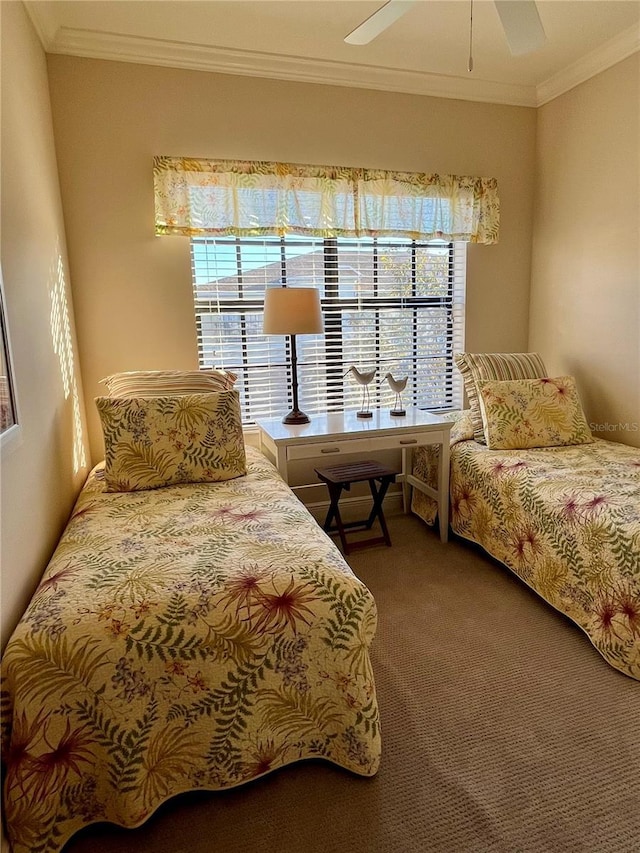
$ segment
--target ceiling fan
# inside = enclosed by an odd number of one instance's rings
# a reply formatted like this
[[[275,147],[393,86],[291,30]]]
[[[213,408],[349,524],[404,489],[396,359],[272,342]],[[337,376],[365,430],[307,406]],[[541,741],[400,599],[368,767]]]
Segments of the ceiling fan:
[[[534,0],[493,0],[502,24],[511,54],[515,56],[530,53],[542,47],[547,39]],[[350,44],[359,45],[367,44],[379,35],[409,10],[419,0],[389,0],[345,37],[344,41]],[[474,8],[471,1],[471,13]]]

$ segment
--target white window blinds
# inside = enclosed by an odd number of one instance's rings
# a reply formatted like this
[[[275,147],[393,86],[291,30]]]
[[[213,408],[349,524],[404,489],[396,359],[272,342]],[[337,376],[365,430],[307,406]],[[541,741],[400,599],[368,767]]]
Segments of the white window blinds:
[[[377,369],[376,381],[369,387],[372,406],[392,407],[395,397],[387,383],[379,384],[387,371],[397,377],[410,376],[402,403],[433,410],[461,405],[459,377],[453,366],[453,353],[463,349],[466,243],[422,242],[399,238],[323,238],[287,235],[282,237],[194,237],[191,241],[192,271],[200,366],[222,366],[237,374],[245,423],[261,417],[278,417],[290,407],[290,360],[287,336],[265,336],[262,331],[264,292],[269,286],[317,286],[320,292],[325,328],[324,335],[297,337],[300,407],[309,414],[359,407],[362,389],[345,373],[352,364],[362,370]]]

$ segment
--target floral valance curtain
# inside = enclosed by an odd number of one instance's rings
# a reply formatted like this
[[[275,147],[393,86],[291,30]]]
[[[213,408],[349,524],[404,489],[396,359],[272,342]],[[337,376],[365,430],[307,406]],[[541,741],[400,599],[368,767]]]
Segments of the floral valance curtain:
[[[157,235],[220,235],[253,236],[297,234],[318,237],[398,236],[423,240],[439,239],[490,244],[498,242],[499,204],[496,178],[490,178],[399,172],[354,168],[259,162],[154,157],[155,227]]]

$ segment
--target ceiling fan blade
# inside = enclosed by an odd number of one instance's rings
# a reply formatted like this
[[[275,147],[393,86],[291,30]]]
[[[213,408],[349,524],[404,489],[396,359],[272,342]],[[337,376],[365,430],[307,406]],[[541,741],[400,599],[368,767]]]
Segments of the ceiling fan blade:
[[[542,47],[546,41],[546,35],[535,2],[531,0],[495,0],[495,5],[502,23],[511,54],[515,56],[530,53]]]
[[[381,7],[345,37],[344,41],[349,44],[358,45],[367,44],[385,30],[409,10],[416,0],[390,0]]]

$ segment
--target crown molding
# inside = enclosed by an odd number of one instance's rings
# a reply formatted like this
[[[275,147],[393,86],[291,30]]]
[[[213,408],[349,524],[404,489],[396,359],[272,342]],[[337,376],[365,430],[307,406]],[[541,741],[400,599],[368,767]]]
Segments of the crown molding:
[[[22,0],[46,52],[125,62],[291,81],[361,88],[418,95],[530,107],[539,107],[640,50],[640,26],[634,25],[540,84],[537,87],[391,68],[230,49],[165,40],[71,28],[59,27],[45,4]]]
[[[54,43],[58,29],[58,25],[53,16],[51,10],[41,4],[37,4],[31,0],[23,0],[23,4],[41,42],[46,53],[49,52]]]
[[[53,53],[203,71],[312,83],[362,88],[429,96],[531,107],[536,106],[536,93],[534,87],[427,73],[324,60],[313,59],[223,48],[141,37],[60,27],[47,51]]]
[[[536,87],[536,106],[541,106],[621,61],[640,50],[640,26],[633,25],[591,52],[581,58]]]

